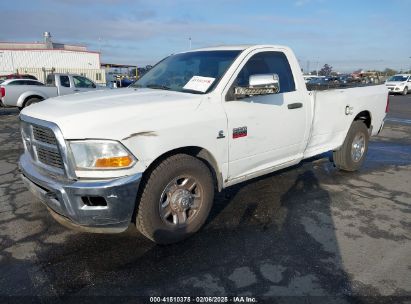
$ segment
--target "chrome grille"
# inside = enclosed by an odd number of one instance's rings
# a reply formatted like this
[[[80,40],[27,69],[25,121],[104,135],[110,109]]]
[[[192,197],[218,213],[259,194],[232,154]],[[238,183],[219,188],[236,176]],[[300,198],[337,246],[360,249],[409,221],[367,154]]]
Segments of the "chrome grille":
[[[37,148],[37,152],[38,160],[43,163],[50,166],[56,167],[64,170],[64,166],[59,152],[49,150],[49,149],[40,146],[38,147]]]
[[[22,122],[22,131],[23,139],[25,143],[25,147],[33,160],[33,162],[46,169],[57,173],[64,174],[64,165],[63,160],[61,155],[56,137],[53,131],[46,127],[40,126],[36,124],[31,124],[26,122]]]
[[[42,127],[34,125],[32,125],[33,135],[35,140],[49,144],[57,146],[57,142],[54,134],[52,131],[52,130]]]

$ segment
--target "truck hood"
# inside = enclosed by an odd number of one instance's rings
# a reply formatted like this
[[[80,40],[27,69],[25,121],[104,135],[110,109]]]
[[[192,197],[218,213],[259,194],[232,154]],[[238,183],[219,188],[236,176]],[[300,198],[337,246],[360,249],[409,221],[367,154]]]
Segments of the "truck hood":
[[[24,109],[20,114],[43,120],[52,122],[58,125],[66,139],[102,138],[119,140],[131,132],[146,131],[141,129],[154,129],[158,119],[163,121],[172,116],[174,112],[178,112],[180,117],[185,113],[189,114],[197,108],[203,99],[203,95],[170,91],[143,88],[139,89],[126,88],[100,91],[94,91],[51,98]]]

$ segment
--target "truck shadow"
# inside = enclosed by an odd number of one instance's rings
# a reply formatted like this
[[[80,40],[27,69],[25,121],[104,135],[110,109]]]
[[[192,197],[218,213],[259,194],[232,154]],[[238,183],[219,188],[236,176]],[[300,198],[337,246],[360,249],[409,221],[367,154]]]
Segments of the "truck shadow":
[[[203,230],[181,243],[165,246],[155,245],[131,229],[121,235],[97,235],[69,231],[55,223],[39,204],[32,204],[30,195],[26,191],[12,187],[4,193],[11,202],[28,200],[24,210],[12,207],[10,218],[0,217],[0,250],[0,268],[4,275],[0,282],[0,289],[4,294],[58,296],[84,295],[121,296],[147,295],[151,296],[226,295],[243,295],[263,297],[288,296],[347,297],[343,301],[361,303],[361,298],[355,296],[379,295],[378,290],[353,279],[344,269],[344,263],[334,220],[338,209],[348,208],[343,201],[340,206],[336,206],[324,184],[335,186],[346,181],[346,174],[338,172],[327,159],[330,155],[326,154],[285,170],[232,187],[217,195],[210,218]],[[18,239],[18,224],[25,221],[40,229],[28,235]],[[19,184],[17,170],[13,170],[10,184]],[[31,253],[19,256],[18,252],[28,248]],[[16,156],[10,154],[6,159],[10,164]],[[366,166],[366,170],[375,170],[377,165],[373,163],[372,167]],[[16,230],[6,231],[10,224]],[[411,159],[403,161],[410,165]]]
[[[58,295],[193,295],[212,295],[297,296],[307,295],[316,296],[352,294],[350,278],[344,271],[335,234],[328,192],[322,189],[314,172],[301,166],[236,186],[218,195],[209,221],[204,229],[191,238],[181,243],[167,246],[154,245],[133,231],[118,235],[100,235],[72,233],[61,243],[49,243],[41,240],[41,248],[37,253],[36,270]],[[50,221],[51,227],[37,237],[37,242],[51,233],[61,233],[65,230]],[[49,294],[46,282],[42,289],[33,290],[36,294],[40,291]]]

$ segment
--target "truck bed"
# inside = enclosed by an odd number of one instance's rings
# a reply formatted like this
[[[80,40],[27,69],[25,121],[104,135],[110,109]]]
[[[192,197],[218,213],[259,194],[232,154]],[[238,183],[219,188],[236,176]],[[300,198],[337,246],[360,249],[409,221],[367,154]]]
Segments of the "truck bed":
[[[349,128],[354,118],[351,112],[356,113],[365,112],[362,114],[371,116],[371,124],[373,127],[371,135],[376,135],[378,132],[385,116],[386,105],[388,92],[384,85],[364,85],[360,86],[355,86],[347,88],[337,88],[311,91],[312,103],[313,121],[311,133],[307,147],[304,154],[304,159],[326,151],[338,149],[343,143]]]
[[[381,84],[367,83],[353,83],[343,84],[339,83],[335,84],[332,83],[325,85],[312,84],[306,83],[307,90],[310,91],[323,91],[337,89],[344,89],[360,87],[376,86]]]
[[[25,99],[29,96],[33,96],[37,95],[42,97],[45,96],[50,97],[54,97],[58,95],[57,87],[53,87],[36,85],[5,85],[6,94],[2,99],[3,104],[6,106],[10,106],[14,107],[19,106],[18,103],[19,99]]]

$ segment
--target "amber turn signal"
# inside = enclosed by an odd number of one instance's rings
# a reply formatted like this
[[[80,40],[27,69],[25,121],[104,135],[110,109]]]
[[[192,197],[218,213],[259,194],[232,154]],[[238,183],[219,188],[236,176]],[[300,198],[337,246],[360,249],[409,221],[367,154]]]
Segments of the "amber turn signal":
[[[131,165],[133,161],[131,157],[129,156],[123,156],[119,157],[101,158],[100,158],[96,160],[95,165],[95,167],[100,168],[122,168],[127,167]]]

